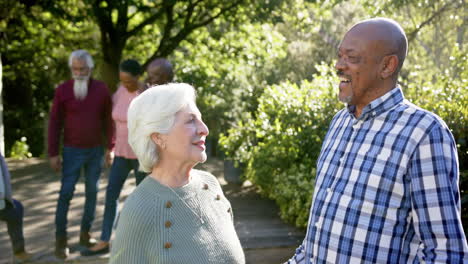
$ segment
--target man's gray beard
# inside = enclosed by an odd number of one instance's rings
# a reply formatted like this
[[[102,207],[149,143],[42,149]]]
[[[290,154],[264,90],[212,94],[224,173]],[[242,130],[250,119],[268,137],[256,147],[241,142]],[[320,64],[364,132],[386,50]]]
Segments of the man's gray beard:
[[[83,100],[85,99],[87,95],[88,89],[89,76],[84,77],[82,76],[73,76],[74,81],[74,85],[73,89],[74,91],[74,95],[77,100]]]
[[[339,99],[341,102],[349,105],[351,102],[353,98],[353,95],[348,95],[350,96],[347,96],[343,98],[339,98]]]

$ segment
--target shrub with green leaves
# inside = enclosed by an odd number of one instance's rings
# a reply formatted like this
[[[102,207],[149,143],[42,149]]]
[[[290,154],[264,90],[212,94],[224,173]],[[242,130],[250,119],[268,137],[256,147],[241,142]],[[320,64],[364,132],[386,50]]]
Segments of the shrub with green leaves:
[[[229,158],[244,166],[244,178],[252,181],[263,195],[276,201],[280,208],[281,218],[300,227],[306,227],[316,174],[316,162],[331,119],[344,105],[339,102],[336,96],[338,82],[332,66],[322,65],[317,66],[318,72],[311,82],[305,81],[298,85],[287,82],[267,87],[260,98],[257,110],[252,114],[247,115],[224,135],[220,138],[220,144]],[[468,201],[464,191],[467,187],[466,164],[467,142],[466,144],[468,108],[466,85],[468,81],[464,67],[458,79],[449,78],[452,72],[427,81],[426,74],[413,70],[409,80],[402,81],[402,88],[407,99],[413,103],[437,114],[447,123],[455,137],[459,153],[461,170],[462,194],[463,201]],[[465,203],[464,210],[465,219],[468,211]],[[465,57],[461,55],[460,62]]]
[[[312,82],[305,81],[298,85],[287,82],[267,87],[260,98],[256,116],[249,116],[229,130],[228,134],[221,137],[220,143],[228,156],[238,162],[246,164],[244,176],[257,185],[262,194],[276,201],[280,208],[281,216],[289,222],[293,222],[298,226],[305,227],[308,216],[308,210],[313,191],[313,180],[315,176],[316,161],[320,152],[322,141],[326,134],[329,122],[338,109],[343,107],[336,98],[336,88],[337,80],[331,67],[324,65],[318,65],[319,73],[315,76]]]
[[[450,59],[450,65],[442,72],[435,74],[429,70],[425,70],[419,65],[408,65],[410,74],[407,80],[404,81],[403,86],[405,96],[408,100],[417,105],[440,116],[447,124],[455,138],[457,144],[460,167],[461,170],[468,170],[468,72],[468,55],[460,50],[459,46],[454,44]]]
[[[27,138],[22,136],[20,140],[16,140],[13,145],[10,152],[10,157],[21,160],[29,158],[33,157],[32,156],[31,152],[29,150],[29,146],[27,143]]]

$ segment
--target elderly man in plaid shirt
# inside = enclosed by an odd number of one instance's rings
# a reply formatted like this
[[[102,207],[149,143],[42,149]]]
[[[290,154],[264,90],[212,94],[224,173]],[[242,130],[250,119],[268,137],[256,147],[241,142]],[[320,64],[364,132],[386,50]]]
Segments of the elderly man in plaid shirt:
[[[338,49],[338,59],[335,66],[340,77],[339,99],[348,106],[335,115],[324,141],[317,166],[316,185],[310,212],[307,234],[302,244],[288,263],[468,263],[468,249],[460,214],[460,196],[458,184],[459,173],[457,152],[454,139],[447,125],[436,115],[418,107],[405,100],[401,89],[397,84],[397,78],[407,53],[407,39],[403,30],[394,20],[375,18],[359,22],[347,32]]]

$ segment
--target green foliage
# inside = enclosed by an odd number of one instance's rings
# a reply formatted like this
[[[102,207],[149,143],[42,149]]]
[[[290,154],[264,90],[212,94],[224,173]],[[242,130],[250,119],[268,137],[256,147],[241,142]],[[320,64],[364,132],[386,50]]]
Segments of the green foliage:
[[[434,70],[423,68],[419,64],[413,65],[408,65],[410,72],[408,79],[402,81],[406,97],[415,104],[421,107],[437,114],[445,121],[456,139],[461,170],[468,170],[468,68],[467,62],[468,58],[467,53],[462,51],[456,43],[453,47],[449,56],[449,64],[445,70],[439,72],[435,75],[433,74]]]
[[[283,217],[299,226],[305,225],[313,189],[315,162],[332,115],[341,107],[335,97],[336,85],[333,68],[327,65],[336,58],[336,49],[346,30],[359,20],[376,16],[389,17],[401,23],[409,38],[409,52],[400,80],[406,96],[412,102],[441,116],[451,129],[456,139],[460,157],[462,201],[468,201],[468,150],[467,47],[464,42],[468,20],[465,0],[424,1],[406,0],[386,1],[339,0],[325,1],[308,0],[230,1],[146,1],[136,0],[114,1],[67,0],[49,1],[20,1],[0,2],[0,52],[3,64],[6,153],[26,156],[29,151],[35,156],[43,154],[45,123],[55,85],[70,77],[66,59],[70,51],[79,48],[88,49],[95,59],[97,67],[93,77],[116,79],[119,59],[134,58],[144,63],[156,56],[167,56],[175,65],[176,81],[192,83],[197,89],[199,107],[210,129],[210,140],[216,140],[222,134],[220,143],[227,156],[245,168],[245,177],[253,181],[265,195],[277,201]],[[463,202],[464,218],[468,213],[467,202]],[[16,140],[22,136],[28,137],[28,143]],[[218,12],[221,8],[225,11],[222,15]]]
[[[227,113],[228,105],[236,95],[231,95],[231,87],[242,89],[231,80],[234,73],[224,83],[222,78],[230,65],[249,61],[249,71],[236,68],[239,75],[250,76],[253,67],[267,65],[271,68],[275,65],[270,59],[267,64],[253,63],[261,60],[252,49],[266,47],[262,43],[265,39],[253,40],[249,47],[242,47],[243,42],[250,42],[251,36],[247,30],[258,30],[257,26],[248,28],[254,19],[260,26],[273,11],[278,16],[277,7],[283,5],[284,0],[261,2],[249,0],[222,1],[218,0],[200,1],[146,1],[136,0],[114,1],[65,0],[51,1],[0,1],[0,51],[4,67],[4,88],[6,149],[10,149],[19,135],[26,135],[30,140],[31,152],[36,156],[44,154],[42,134],[45,130],[44,126],[55,86],[70,76],[67,65],[67,57],[71,51],[80,48],[88,49],[93,56],[97,66],[93,73],[93,77],[109,82],[111,91],[115,89],[118,75],[117,66],[123,58],[135,58],[143,63],[151,61],[154,57],[163,56],[175,61],[176,75],[182,76],[179,81],[191,82],[197,86],[205,88],[200,94],[207,111],[215,113]],[[224,56],[226,39],[221,41],[225,32],[229,40],[235,37],[232,47],[238,49],[229,56]],[[213,135],[216,139],[216,130],[220,127],[215,121],[219,119],[224,120],[226,116],[214,114],[212,118]],[[261,87],[263,77],[247,81]],[[207,60],[220,53],[224,60]],[[222,63],[221,72],[211,75]],[[220,93],[215,87],[228,87]],[[270,44],[276,41],[275,37],[265,42]],[[269,25],[265,24],[261,32],[266,32]],[[265,49],[262,54],[267,54],[271,49]],[[195,55],[184,58],[188,52]],[[236,32],[244,23],[246,27]],[[199,66],[198,61],[206,61]],[[209,53],[214,46],[214,53]],[[242,60],[237,60],[236,53]]]
[[[286,220],[304,228],[307,222],[308,212],[312,195],[316,160],[320,151],[322,141],[326,134],[329,122],[338,109],[342,107],[336,98],[336,86],[337,80],[332,67],[325,65],[318,66],[319,73],[315,75],[312,82],[305,81],[300,85],[285,82],[278,85],[268,86],[260,98],[257,110],[254,117],[248,118],[229,130],[228,135],[223,135],[219,141],[228,156],[239,162],[247,164],[244,177],[257,185],[261,193],[277,202],[280,208],[281,216]]]
[[[29,144],[28,146],[26,137],[23,137],[19,140],[15,141],[11,149],[10,154],[9,156],[15,159],[19,159],[20,160],[33,157],[31,152],[29,152]]]
[[[224,132],[236,120],[256,109],[257,101],[264,88],[269,82],[273,82],[277,71],[278,60],[285,56],[284,47],[284,38],[268,24],[247,24],[234,28],[226,25],[203,28],[196,31],[194,37],[183,43],[180,49],[175,52],[173,57],[177,70],[177,80],[193,84],[197,88],[198,98],[198,105],[210,130],[209,138],[217,140],[219,133]]]
[[[462,1],[350,1],[327,1],[323,3],[305,3],[296,0],[290,7],[291,12],[283,13],[281,21],[273,27],[286,39],[287,55],[279,60],[281,67],[277,70],[278,80],[287,80],[291,82],[283,81],[279,84],[266,87],[258,101],[256,110],[248,112],[235,122],[231,129],[221,137],[220,143],[228,158],[236,161],[239,165],[244,166],[244,177],[254,182],[265,196],[272,198],[280,205],[282,217],[287,220],[301,227],[305,226],[313,190],[313,178],[315,174],[315,162],[329,121],[338,108],[334,93],[337,82],[332,81],[333,69],[324,70],[317,67],[321,62],[334,60],[337,47],[346,30],[359,20],[376,16],[390,17],[400,22],[410,38],[409,54],[402,72],[400,82],[406,97],[415,104],[439,115],[447,124],[454,135],[458,147],[461,172],[461,184],[464,218],[468,222],[468,149],[467,145],[468,125],[468,78],[467,51],[463,41],[467,21]],[[316,90],[325,79],[327,91],[323,106],[318,109],[307,108],[307,103],[315,99],[303,100],[304,90]],[[303,111],[307,109],[312,114],[308,116],[296,114],[299,109]]]
[[[28,7],[16,1],[10,8],[9,17],[1,21],[0,26],[1,37],[0,42],[0,52],[3,65],[3,86],[4,120],[6,153],[10,152],[17,139],[23,136],[28,138],[31,153],[36,157],[44,153],[44,123],[49,111],[49,106],[53,96],[55,85],[69,77],[67,57],[70,51],[79,47],[84,48],[92,47],[93,40],[89,36],[93,31],[89,24],[77,23],[55,18],[48,12],[39,7]]]

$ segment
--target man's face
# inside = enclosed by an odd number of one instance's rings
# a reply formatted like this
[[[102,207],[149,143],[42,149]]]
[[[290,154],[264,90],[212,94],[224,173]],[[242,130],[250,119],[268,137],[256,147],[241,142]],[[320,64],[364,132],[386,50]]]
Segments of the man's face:
[[[74,58],[72,61],[71,68],[72,74],[74,79],[84,79],[88,77],[90,73],[90,69],[87,65],[85,60],[78,59]]]
[[[368,99],[377,87],[379,79],[378,71],[379,69],[379,64],[377,60],[379,50],[376,46],[376,42],[369,38],[367,34],[372,34],[364,29],[359,29],[353,28],[346,34],[339,47],[338,52],[338,59],[335,65],[340,78],[339,91],[339,100],[350,105],[358,105],[365,106],[370,102]]]
[[[151,85],[159,85],[167,83],[169,81],[161,66],[157,65],[159,66],[152,66],[148,67],[147,72],[147,76],[146,83],[150,84]]]

